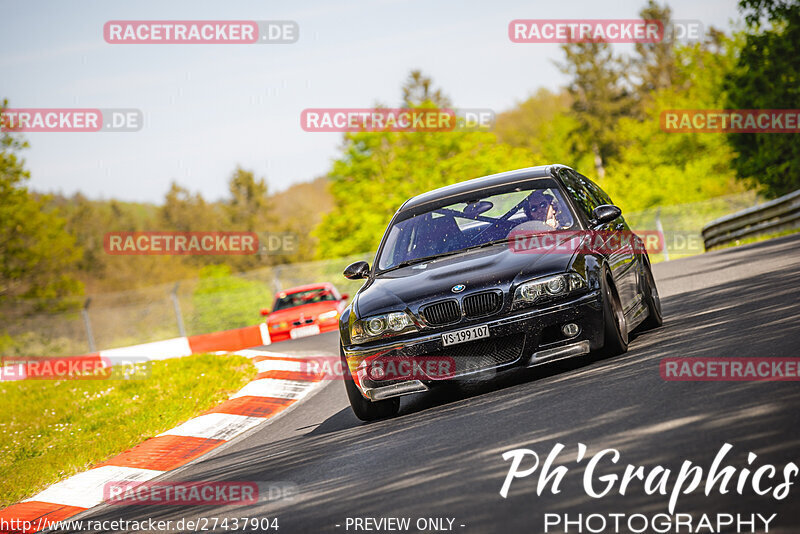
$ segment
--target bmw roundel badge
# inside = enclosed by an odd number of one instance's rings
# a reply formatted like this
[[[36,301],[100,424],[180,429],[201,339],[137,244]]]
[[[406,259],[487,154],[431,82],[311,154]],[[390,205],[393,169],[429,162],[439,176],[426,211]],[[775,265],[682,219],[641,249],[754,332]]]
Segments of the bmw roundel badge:
[[[459,293],[463,291],[466,287],[464,284],[460,284],[453,286],[451,290],[454,293]]]

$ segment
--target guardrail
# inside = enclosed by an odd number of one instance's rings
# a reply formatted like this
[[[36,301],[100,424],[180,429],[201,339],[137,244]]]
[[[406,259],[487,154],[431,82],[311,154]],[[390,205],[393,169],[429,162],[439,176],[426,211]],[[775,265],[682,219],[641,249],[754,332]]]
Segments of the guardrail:
[[[702,230],[705,249],[709,250],[717,246],[727,244],[743,238],[783,231],[800,227],[800,190],[794,192],[765,203],[719,218],[705,225]]]

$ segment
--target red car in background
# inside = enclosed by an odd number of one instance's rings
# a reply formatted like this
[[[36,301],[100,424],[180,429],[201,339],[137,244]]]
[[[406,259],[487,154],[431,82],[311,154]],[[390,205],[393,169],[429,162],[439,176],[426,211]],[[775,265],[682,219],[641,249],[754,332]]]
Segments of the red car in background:
[[[347,294],[340,294],[333,284],[327,283],[321,283],[296,287],[284,290],[277,294],[272,310],[262,309],[261,314],[267,317],[267,323],[271,341],[275,342],[309,336],[337,329],[339,316],[346,306]]]

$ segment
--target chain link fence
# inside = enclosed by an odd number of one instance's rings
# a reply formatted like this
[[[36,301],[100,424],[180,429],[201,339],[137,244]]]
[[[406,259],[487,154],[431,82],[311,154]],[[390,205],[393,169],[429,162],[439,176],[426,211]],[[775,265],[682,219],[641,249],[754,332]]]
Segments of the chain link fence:
[[[361,254],[338,259],[296,264],[279,265],[237,274],[199,278],[127,291],[93,295],[87,298],[64,301],[18,301],[3,310],[0,316],[0,356],[53,356],[82,354],[101,350],[254,325],[263,320],[259,310],[272,307],[275,293],[290,287],[317,282],[333,282],[342,293],[354,294],[364,282],[346,280],[341,273],[347,265],[358,260],[372,261],[372,254]]]
[[[762,200],[754,191],[739,194],[724,196],[698,202],[659,207],[637,212],[624,212],[623,215],[633,231],[657,231],[662,233],[664,237],[663,248],[660,252],[650,253],[651,263],[690,256],[704,252],[702,229],[705,224],[717,218],[758,204]]]
[[[342,293],[354,294],[362,285],[362,281],[348,281],[342,275],[343,268],[357,260],[372,261],[372,254],[360,254],[338,259],[276,266],[242,273],[212,276],[128,291],[93,295],[88,298],[49,302],[18,301],[0,313],[0,355],[45,356],[80,354],[106,349],[253,325],[263,320],[260,314],[261,308],[271,308],[275,293],[289,287],[318,282],[333,282]],[[711,220],[756,204],[758,200],[754,192],[717,198],[701,202],[671,206],[624,214],[633,230],[661,230],[665,236],[665,251],[650,255],[653,262],[703,253],[702,226]]]

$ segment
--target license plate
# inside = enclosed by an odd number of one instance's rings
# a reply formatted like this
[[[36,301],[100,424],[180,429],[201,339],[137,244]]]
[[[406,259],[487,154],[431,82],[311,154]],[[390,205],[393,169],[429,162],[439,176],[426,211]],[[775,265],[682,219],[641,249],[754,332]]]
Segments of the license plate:
[[[474,327],[457,331],[442,334],[443,345],[447,346],[489,337],[489,333],[488,324]]]
[[[294,328],[290,331],[290,338],[295,339],[315,335],[319,334],[320,330],[318,325],[311,325],[302,327]]]

